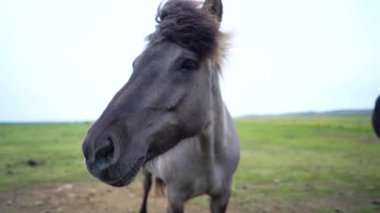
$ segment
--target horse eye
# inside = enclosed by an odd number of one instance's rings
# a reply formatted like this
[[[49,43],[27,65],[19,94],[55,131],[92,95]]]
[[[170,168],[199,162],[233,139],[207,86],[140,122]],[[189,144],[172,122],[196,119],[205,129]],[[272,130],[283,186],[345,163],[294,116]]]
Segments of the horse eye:
[[[182,62],[181,67],[181,71],[193,71],[198,69],[198,63],[195,61],[190,59],[186,59]]]

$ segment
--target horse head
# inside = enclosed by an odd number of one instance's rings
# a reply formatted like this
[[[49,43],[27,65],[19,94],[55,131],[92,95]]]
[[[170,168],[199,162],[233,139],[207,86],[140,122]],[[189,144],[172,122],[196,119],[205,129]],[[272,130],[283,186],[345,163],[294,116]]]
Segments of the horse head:
[[[133,72],[129,80],[115,95],[99,118],[88,131],[82,145],[86,165],[89,172],[102,181],[113,186],[122,186],[130,183],[135,177],[143,163],[167,151],[176,145],[182,139],[194,136],[206,128],[211,122],[211,112],[212,76],[218,70],[222,56],[223,42],[223,35],[219,30],[219,22],[222,17],[222,5],[220,1],[206,1],[201,9],[197,2],[168,0],[159,10],[157,17],[158,22],[155,32],[148,36],[148,43],[146,49],[133,61]]]

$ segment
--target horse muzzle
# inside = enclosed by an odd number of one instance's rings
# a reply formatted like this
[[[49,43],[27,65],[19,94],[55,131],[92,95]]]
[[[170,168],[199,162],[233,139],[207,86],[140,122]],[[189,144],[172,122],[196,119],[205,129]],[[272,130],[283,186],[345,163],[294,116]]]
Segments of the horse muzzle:
[[[121,150],[111,139],[107,139],[97,143],[93,141],[91,142],[86,138],[82,145],[82,149],[85,160],[86,167],[90,174],[107,184],[114,186],[122,186],[127,185],[133,181],[144,161],[145,157],[144,155],[140,155],[140,156],[135,153],[121,155]]]

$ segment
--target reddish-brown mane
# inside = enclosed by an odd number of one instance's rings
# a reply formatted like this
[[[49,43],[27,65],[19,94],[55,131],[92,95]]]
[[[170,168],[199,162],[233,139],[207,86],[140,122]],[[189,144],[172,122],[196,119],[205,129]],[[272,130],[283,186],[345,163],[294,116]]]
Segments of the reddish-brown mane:
[[[224,52],[224,48],[223,41],[225,36],[219,30],[220,24],[215,16],[206,10],[201,8],[199,3],[191,1],[167,1],[163,7],[158,10],[156,19],[158,23],[156,26],[156,31],[147,37],[148,41],[152,44],[163,41],[170,41],[190,50],[199,56],[200,59],[210,58],[214,62],[218,63],[222,56],[221,52]]]

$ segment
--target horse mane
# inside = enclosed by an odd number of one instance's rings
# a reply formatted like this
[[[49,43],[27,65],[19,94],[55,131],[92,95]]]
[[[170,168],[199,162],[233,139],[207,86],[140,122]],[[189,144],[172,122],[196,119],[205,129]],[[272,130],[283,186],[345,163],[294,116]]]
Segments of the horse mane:
[[[207,9],[201,8],[200,2],[185,0],[168,0],[163,6],[158,8],[156,19],[157,23],[155,32],[146,37],[150,45],[158,42],[167,41],[173,42],[184,48],[188,49],[196,54],[201,60],[209,58],[219,67],[221,60],[224,58],[226,35],[219,31],[220,24],[216,16],[210,13]]]

